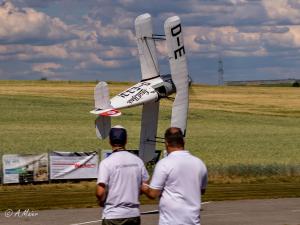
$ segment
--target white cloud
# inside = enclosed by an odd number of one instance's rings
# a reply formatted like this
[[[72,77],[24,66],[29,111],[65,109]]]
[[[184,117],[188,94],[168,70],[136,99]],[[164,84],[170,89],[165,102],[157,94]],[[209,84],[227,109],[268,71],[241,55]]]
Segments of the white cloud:
[[[55,79],[61,77],[57,74],[56,70],[62,68],[62,65],[60,64],[49,62],[51,63],[41,63],[33,64],[32,67],[32,71],[37,72],[42,74],[42,76],[50,77]]]
[[[52,18],[45,14],[37,11],[31,8],[26,8],[20,9],[16,7],[10,2],[6,0],[0,7],[0,43],[15,43],[46,44],[56,42],[61,42],[68,39],[74,38],[75,36],[66,24],[63,23],[60,19],[56,18]]]
[[[293,39],[294,46],[299,47],[300,47],[300,26],[291,26],[289,30],[289,33],[292,35]]]
[[[274,20],[278,22],[279,21],[289,22],[293,24],[298,24],[300,21],[300,4],[295,1],[285,0],[276,0],[278,1],[270,0],[263,0],[263,5],[270,19]]]
[[[129,56],[131,53],[130,48],[128,51],[128,48],[124,47],[113,46],[108,49],[103,51],[102,53],[105,57],[110,58],[118,58],[126,56]]]
[[[292,54],[299,55],[300,39],[300,8],[300,2],[296,0],[229,0],[201,1],[197,0],[175,1],[163,1],[156,0],[151,2],[132,0],[119,0],[115,1],[103,0],[88,1],[58,0],[53,3],[54,0],[37,1],[33,0],[13,0],[19,8],[7,2],[0,6],[0,60],[8,64],[20,64],[20,71],[29,67],[35,75],[46,74],[51,77],[58,76],[57,72],[68,78],[90,79],[97,75],[86,75],[103,73],[116,74],[122,70],[139,71],[138,58],[134,29],[134,18],[145,11],[152,13],[155,33],[161,33],[163,29],[163,23],[167,16],[176,14],[181,17],[184,33],[184,38],[188,57],[190,62],[205,58],[205,62],[215,61],[219,54],[233,58],[243,58],[244,61],[258,59],[271,63],[277,58],[281,62],[295,63],[298,59],[286,59]],[[158,58],[166,58],[167,53],[165,42],[157,42]],[[200,63],[196,65],[191,63],[191,68],[196,67],[199,71]],[[65,14],[65,8],[70,9],[67,16]],[[23,8],[25,6],[34,8]]]
[[[34,53],[39,55],[39,57],[51,57],[57,59],[65,59],[68,57],[68,53],[66,49],[65,49],[63,45],[53,45],[51,46],[33,46],[32,50],[33,50]]]
[[[118,68],[121,64],[121,62],[117,60],[104,60],[99,57],[99,56],[94,53],[91,53],[85,56],[87,57],[86,59],[81,61],[81,63],[75,68],[78,69],[85,69],[90,67],[92,68],[96,66],[101,66],[105,68]]]
[[[18,44],[12,44],[8,45],[0,45],[0,56],[2,60],[16,60],[27,61],[31,60],[32,61],[36,60],[65,59],[69,56],[69,54],[63,45],[39,46],[33,46],[28,44],[24,45]]]
[[[266,55],[266,52],[262,46],[261,37],[260,33],[244,33],[240,32],[236,27],[229,26],[227,27],[212,28],[210,27],[190,27],[186,28],[186,36],[185,40],[186,46],[191,53],[198,54],[204,54],[209,57],[215,57],[222,53],[229,56],[239,56]]]
[[[125,28],[121,28],[123,27],[119,24],[111,24],[105,25],[98,19],[94,19],[90,17],[86,16],[85,18],[89,28],[95,32],[94,35],[97,35],[97,39],[101,42],[105,41],[108,43],[112,44],[117,44],[119,43],[115,41],[119,41],[122,43],[131,44],[135,43],[135,36],[131,29]],[[122,19],[116,16],[115,17],[118,18],[118,21],[122,21]],[[130,20],[132,20],[132,22],[131,26],[133,27],[133,21],[131,17]]]
[[[255,56],[270,56],[286,54],[286,51],[295,49],[300,47],[300,26],[291,25],[293,26],[268,26],[264,25],[259,27],[241,27],[241,28],[232,26],[214,27],[186,27],[185,32],[185,43],[188,50],[194,54],[199,54],[205,57],[216,57],[221,53],[225,56],[233,56],[237,57],[242,56],[246,57]]]
[[[41,63],[37,64],[33,64],[33,66],[32,67],[34,71],[38,71],[40,72],[51,69],[57,69],[63,67],[59,64],[53,63]]]

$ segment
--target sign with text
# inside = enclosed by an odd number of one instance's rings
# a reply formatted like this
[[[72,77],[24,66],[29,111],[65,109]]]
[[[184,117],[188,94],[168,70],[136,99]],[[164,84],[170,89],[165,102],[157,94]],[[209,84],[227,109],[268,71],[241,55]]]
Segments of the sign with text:
[[[88,179],[97,178],[98,156],[97,152],[51,152],[49,157],[50,159],[50,179]]]
[[[36,155],[31,155],[11,154],[3,155],[2,159],[3,163],[3,184],[16,183],[30,183],[44,181],[48,181],[48,153]]]

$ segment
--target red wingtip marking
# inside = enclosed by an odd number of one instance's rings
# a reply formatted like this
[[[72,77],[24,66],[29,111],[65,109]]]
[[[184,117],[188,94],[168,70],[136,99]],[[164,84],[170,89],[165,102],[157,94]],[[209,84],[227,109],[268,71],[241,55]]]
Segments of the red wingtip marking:
[[[99,114],[102,116],[117,116],[121,115],[121,112],[115,109],[111,109],[113,110],[110,110],[106,112]]]

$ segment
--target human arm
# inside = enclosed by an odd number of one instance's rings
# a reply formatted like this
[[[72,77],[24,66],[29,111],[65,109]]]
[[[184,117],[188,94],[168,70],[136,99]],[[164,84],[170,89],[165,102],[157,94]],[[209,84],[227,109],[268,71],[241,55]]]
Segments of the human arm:
[[[167,171],[163,160],[156,165],[150,184],[144,182],[142,186],[142,193],[146,194],[145,195],[151,199],[155,199],[161,195],[164,188],[167,177]]]
[[[203,175],[202,173],[201,184],[201,195],[204,195],[206,191],[206,189],[208,182],[208,178],[207,169],[205,165],[204,164]]]
[[[157,189],[154,189],[149,186],[149,184],[145,183],[143,183],[142,186],[141,191],[142,189],[142,193],[144,193],[147,197],[151,199],[155,199],[161,195],[161,190]]]
[[[108,186],[109,180],[109,170],[107,166],[106,166],[104,162],[101,162],[99,166],[98,173],[97,183],[96,188],[96,196],[99,203],[99,206],[104,207],[105,202],[107,197]]]
[[[145,184],[149,185],[150,181],[150,177],[148,172],[143,161],[141,161],[141,179],[140,194],[144,194],[143,188],[143,184]]]
[[[101,183],[98,183],[96,187],[96,196],[98,200],[99,206],[104,207],[105,202],[106,198],[106,193],[105,184]]]

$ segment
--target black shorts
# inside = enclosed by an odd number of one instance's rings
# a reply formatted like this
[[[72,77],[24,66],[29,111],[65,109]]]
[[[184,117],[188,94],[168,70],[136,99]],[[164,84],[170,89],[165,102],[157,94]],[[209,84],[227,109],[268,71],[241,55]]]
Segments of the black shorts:
[[[140,217],[131,217],[133,218],[128,218],[112,219],[103,219],[102,221],[102,225],[140,225],[141,223]]]

